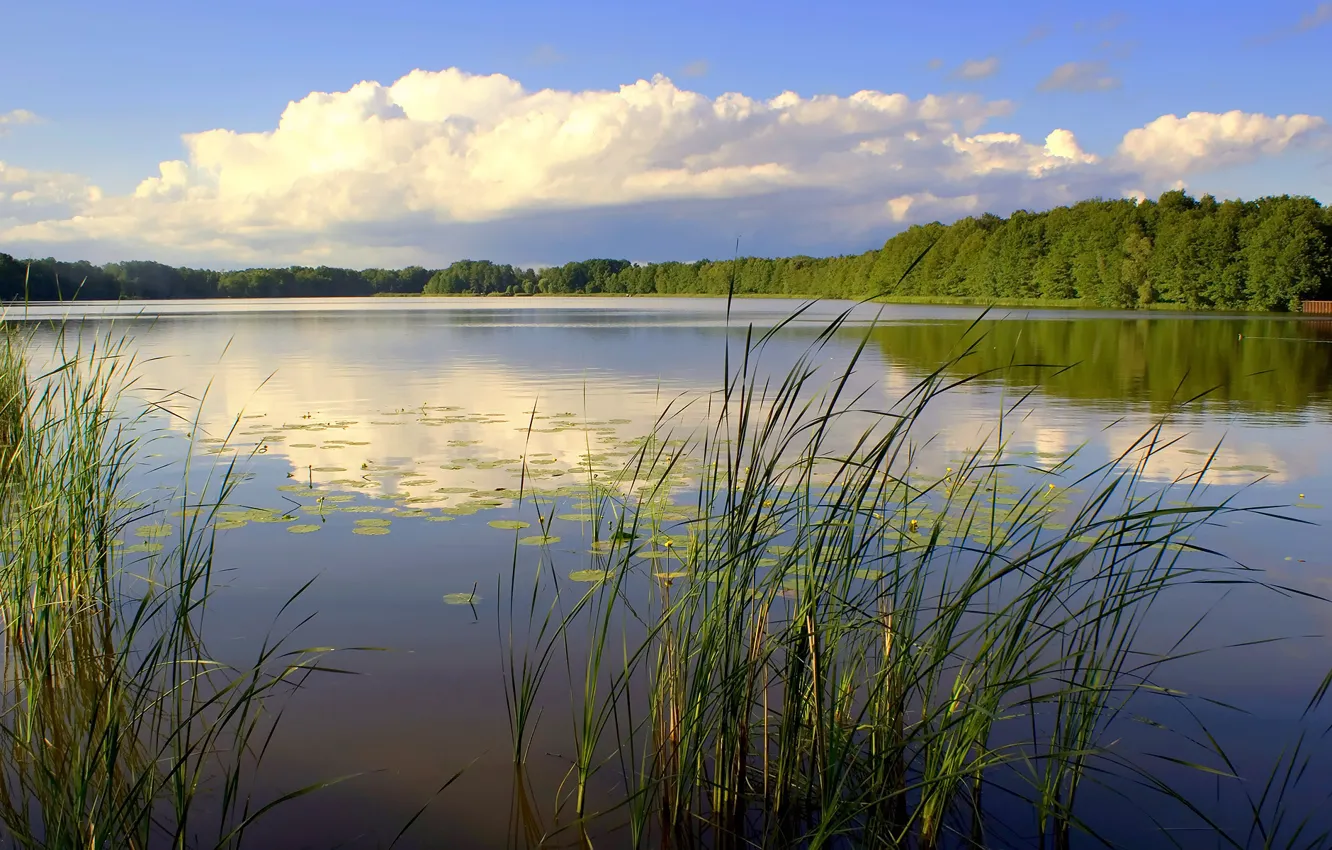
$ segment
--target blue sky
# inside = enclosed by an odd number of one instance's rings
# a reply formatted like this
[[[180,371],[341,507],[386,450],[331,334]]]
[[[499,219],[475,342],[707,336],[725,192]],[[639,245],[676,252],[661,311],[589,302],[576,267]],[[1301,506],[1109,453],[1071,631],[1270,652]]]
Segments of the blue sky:
[[[0,251],[109,260],[136,256],[216,265],[298,261],[439,263],[484,250],[502,262],[559,262],[589,253],[644,259],[716,257],[738,233],[757,254],[862,250],[915,221],[1051,205],[1081,194],[1156,193],[1181,181],[1191,190],[1231,197],[1293,192],[1332,201],[1332,153],[1322,119],[1332,119],[1332,90],[1322,72],[1332,51],[1332,2],[1130,2],[1114,4],[821,2],[627,4],[603,2],[367,3],[336,2],[72,3],[47,0],[6,10],[7,49],[0,53],[0,117]],[[345,93],[362,80],[380,83],[351,114],[334,102],[316,119],[323,160],[300,182],[302,141],[287,130],[281,153],[215,134],[211,144],[192,148],[185,136],[210,131],[271,134],[289,103],[318,92]],[[394,82],[412,72],[451,69],[470,75],[502,74],[526,95],[554,89],[564,100],[507,97],[503,110],[464,94],[480,83],[419,96],[403,113]],[[707,126],[716,97],[736,92],[762,105],[786,91],[840,98],[821,112],[811,105],[775,105],[761,127],[750,117]],[[495,142],[494,126],[534,121],[547,128],[577,125],[596,144],[545,163],[549,149],[535,129],[524,144]],[[848,98],[861,90],[951,99],[945,113],[961,145],[924,105],[905,117],[895,105],[866,124]],[[1128,133],[1166,115],[1245,113],[1228,122],[1198,119],[1129,157],[1119,148]],[[1039,150],[1056,128],[1073,133],[1076,153],[1041,166]],[[652,108],[624,104],[616,91],[661,74]],[[361,153],[329,167],[330,147],[343,137]],[[874,143],[876,160],[855,159],[849,139]],[[399,120],[392,142],[367,126]],[[182,163],[165,183],[158,163]],[[1272,124],[1280,115],[1310,117],[1298,124]],[[945,154],[921,156],[921,147],[941,145]],[[443,136],[457,157],[444,165]],[[1170,154],[1201,145],[1186,158]]]

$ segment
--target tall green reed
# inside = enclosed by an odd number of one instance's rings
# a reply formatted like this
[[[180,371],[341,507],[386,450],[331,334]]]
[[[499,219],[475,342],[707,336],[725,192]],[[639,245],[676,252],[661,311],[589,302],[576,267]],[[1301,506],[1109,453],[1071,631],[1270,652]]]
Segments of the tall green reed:
[[[192,494],[188,458],[179,493],[180,530],[163,551],[135,559],[121,545],[128,529],[174,505],[137,503],[132,488],[146,409],[125,403],[135,387],[136,362],[125,339],[71,337],[63,327],[41,344],[54,353],[38,371],[29,353],[32,337],[7,329],[0,381],[6,395],[7,462],[0,466],[0,617],[3,621],[4,666],[0,700],[0,818],[12,843],[27,847],[237,846],[255,820],[274,806],[313,787],[260,804],[247,789],[280,718],[280,706],[270,702],[319,667],[320,650],[287,650],[282,639],[266,638],[251,666],[233,667],[210,656],[202,640],[203,616],[212,591],[214,514],[236,483],[234,463],[210,471],[198,494]]]
[[[911,387],[888,411],[872,407],[860,380],[864,341],[833,374],[823,368],[829,343],[846,330],[849,312],[828,324],[790,370],[772,377],[761,366],[764,349],[785,323],[760,334],[751,327],[727,361],[725,382],[708,401],[701,431],[671,411],[615,481],[603,482],[598,515],[617,515],[618,532],[592,553],[596,582],[566,611],[541,618],[520,664],[510,640],[509,680],[523,682],[525,712],[511,715],[516,742],[530,740],[538,690],[558,647],[563,650],[573,704],[572,823],[582,829],[594,815],[587,790],[605,764],[619,763],[611,807],[624,808],[634,846],[824,846],[840,842],[887,847],[989,846],[995,827],[988,798],[1023,801],[1033,843],[1065,849],[1076,832],[1095,832],[1079,813],[1079,793],[1088,781],[1111,786],[1124,762],[1112,732],[1128,707],[1175,697],[1154,680],[1172,656],[1140,641],[1141,628],[1161,594],[1201,581],[1253,581],[1220,562],[1187,558],[1192,533],[1245,509],[1226,498],[1204,506],[1180,505],[1175,496],[1204,499],[1206,471],[1160,485],[1151,472],[1168,444],[1161,422],[1105,464],[1030,468],[1026,489],[1008,483],[1020,469],[1007,450],[1011,418],[1023,415],[1025,397],[999,409],[992,435],[951,469],[923,466],[932,439],[919,431],[941,395],[994,375],[958,377],[983,340],[972,328],[953,359]],[[653,518],[676,497],[675,469],[691,467],[692,519],[672,527]],[[559,608],[559,582],[546,562],[535,582],[549,581]],[[516,565],[508,594],[519,593]]]

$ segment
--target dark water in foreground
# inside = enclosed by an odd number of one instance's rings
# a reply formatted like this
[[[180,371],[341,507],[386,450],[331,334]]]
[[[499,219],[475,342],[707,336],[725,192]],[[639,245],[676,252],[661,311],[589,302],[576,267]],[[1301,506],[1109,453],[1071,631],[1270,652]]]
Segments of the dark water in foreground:
[[[311,578],[318,579],[282,622],[314,614],[293,645],[387,647],[337,659],[362,675],[319,677],[293,699],[265,766],[264,789],[285,790],[350,772],[364,775],[280,809],[252,835],[257,846],[383,847],[452,772],[475,761],[460,781],[439,796],[403,843],[412,846],[489,847],[514,845],[509,740],[503,702],[494,588],[515,557],[541,558],[540,548],[515,548],[513,530],[490,527],[491,520],[532,520],[506,497],[525,455],[542,488],[561,488],[622,462],[670,400],[701,399],[720,385],[726,331],[723,301],[548,299],[351,300],[156,304],[76,309],[86,334],[113,326],[132,335],[141,364],[138,397],[163,398],[186,419],[154,416],[155,437],[143,449],[155,465],[178,461],[194,439],[197,475],[238,449],[248,478],[235,493],[243,507],[291,513],[296,520],[270,523],[239,515],[217,538],[226,584],[210,614],[213,647],[242,656],[267,632],[282,601]],[[995,311],[957,374],[988,373],[941,398],[917,427],[934,438],[920,463],[942,465],[997,431],[1001,412],[1034,386],[1035,394],[1001,424],[1012,456],[1036,461],[1076,455],[1087,467],[1113,459],[1178,402],[1209,393],[1175,413],[1166,431],[1179,440],[1156,460],[1149,475],[1163,483],[1197,470],[1211,454],[1212,499],[1238,492],[1250,504],[1279,505],[1299,523],[1247,518],[1201,541],[1301,592],[1332,594],[1327,518],[1332,491],[1332,324],[1297,319]],[[1170,686],[1234,704],[1245,711],[1215,721],[1248,765],[1270,765],[1332,660],[1328,638],[1332,606],[1292,595],[1218,592],[1215,596],[1167,600],[1154,613],[1153,633],[1167,640],[1214,606],[1187,646],[1201,649],[1279,636],[1288,640],[1200,655],[1171,669]],[[884,408],[953,354],[979,309],[893,306],[881,312],[864,308],[819,356],[829,369],[838,370],[870,333],[855,379],[868,408]],[[530,767],[538,804],[548,811],[566,761],[569,700],[557,675],[543,695],[547,713]],[[821,305],[778,335],[764,356],[767,367],[780,373],[807,347],[838,305]],[[732,308],[733,342],[748,323],[768,328],[794,308],[793,302],[741,301]],[[585,522],[557,521],[556,569],[579,569],[588,544]],[[1125,842],[1146,841],[1152,827],[1145,822],[1116,827]],[[178,465],[144,478],[144,487],[179,483]],[[441,600],[475,588],[482,599],[474,608]],[[387,532],[367,532],[366,518],[388,519]],[[1332,783],[1332,752],[1315,771]],[[1203,795],[1211,780],[1185,777]]]

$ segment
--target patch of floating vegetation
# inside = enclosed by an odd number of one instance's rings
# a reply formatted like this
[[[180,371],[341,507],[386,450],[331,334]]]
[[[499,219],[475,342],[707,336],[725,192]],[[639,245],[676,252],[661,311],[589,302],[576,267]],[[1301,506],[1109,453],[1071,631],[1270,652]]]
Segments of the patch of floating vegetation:
[[[552,545],[561,541],[560,536],[544,535],[534,535],[520,538],[517,542],[521,545],[535,546],[540,545]]]
[[[386,518],[367,518],[365,519],[358,519],[354,521],[354,525],[360,527],[386,527],[391,524],[391,520]]]
[[[473,605],[481,599],[480,595],[470,592],[466,593],[452,593],[443,595],[443,603],[450,605]]]
[[[154,553],[161,552],[164,547],[162,543],[146,542],[139,543],[122,547],[121,551],[125,553]]]
[[[390,534],[390,528],[379,526],[358,526],[352,529],[353,534],[368,536],[378,536]]]
[[[151,524],[142,526],[135,530],[135,536],[142,538],[159,538],[169,536],[173,530],[173,526],[166,524]]]
[[[568,578],[572,581],[578,582],[593,583],[601,582],[607,580],[611,575],[610,571],[602,569],[583,569],[570,572]]]
[[[321,530],[321,526],[316,524],[300,524],[288,526],[286,530],[290,533],[297,534],[304,534],[316,532]]]
[[[493,520],[488,523],[491,528],[510,530],[515,530],[529,528],[531,523],[519,520]]]

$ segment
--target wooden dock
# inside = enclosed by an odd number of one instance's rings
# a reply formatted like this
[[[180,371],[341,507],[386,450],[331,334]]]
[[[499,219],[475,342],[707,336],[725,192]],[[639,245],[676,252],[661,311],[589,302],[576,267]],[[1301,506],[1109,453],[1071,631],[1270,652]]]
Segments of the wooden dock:
[[[1321,300],[1317,301],[1303,301],[1301,305],[1301,312],[1307,314],[1332,314],[1332,301],[1328,300]]]

